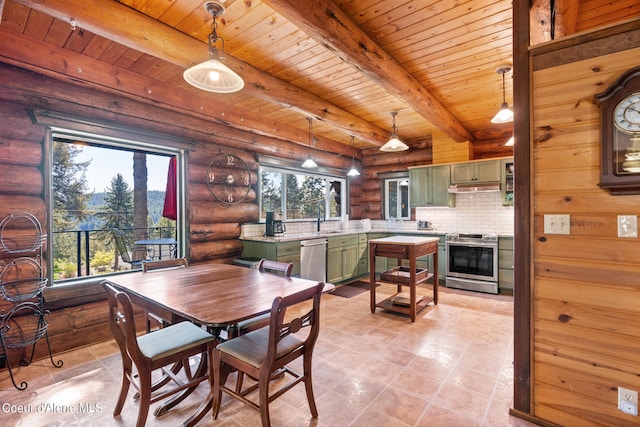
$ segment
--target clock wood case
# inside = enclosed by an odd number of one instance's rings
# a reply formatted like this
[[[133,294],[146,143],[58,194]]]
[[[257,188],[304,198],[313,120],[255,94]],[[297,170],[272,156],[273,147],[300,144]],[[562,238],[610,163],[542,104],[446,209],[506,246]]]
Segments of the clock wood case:
[[[615,82],[604,91],[594,96],[593,102],[600,107],[601,147],[601,172],[599,186],[608,190],[611,194],[618,195],[640,194],[640,66],[631,69],[622,74]]]

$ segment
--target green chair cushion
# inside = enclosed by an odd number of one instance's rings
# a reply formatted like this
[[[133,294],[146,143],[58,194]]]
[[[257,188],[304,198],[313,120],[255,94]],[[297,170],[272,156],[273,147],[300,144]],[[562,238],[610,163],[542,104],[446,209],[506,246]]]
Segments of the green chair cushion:
[[[268,346],[269,334],[269,328],[265,327],[248,333],[220,344],[215,348],[255,367],[259,367],[265,360]],[[292,335],[287,335],[278,343],[278,351],[277,358],[292,351],[303,344],[303,341]]]
[[[239,331],[242,331],[250,328],[256,325],[268,325],[270,320],[270,313],[267,313],[248,319],[238,322],[237,327]]]
[[[205,343],[214,339],[212,335],[199,327],[189,322],[184,321],[155,331],[138,337],[138,344],[141,351],[145,357],[155,360],[171,354],[176,353],[184,349]]]

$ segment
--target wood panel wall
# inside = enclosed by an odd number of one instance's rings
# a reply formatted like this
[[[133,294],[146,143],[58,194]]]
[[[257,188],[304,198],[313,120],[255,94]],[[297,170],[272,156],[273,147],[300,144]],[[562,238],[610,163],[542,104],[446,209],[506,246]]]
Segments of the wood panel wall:
[[[604,38],[596,42],[574,43],[560,51],[533,51],[532,97],[533,219],[532,346],[532,414],[539,418],[562,426],[609,426],[638,425],[639,419],[617,410],[617,387],[640,390],[640,242],[637,238],[617,238],[617,215],[640,215],[640,196],[613,196],[598,186],[600,157],[599,108],[592,103],[593,96],[606,88],[625,70],[638,65],[640,50],[635,42],[630,49]],[[544,214],[567,214],[571,216],[570,235],[544,234]],[[638,40],[639,29],[624,35],[626,40]]]

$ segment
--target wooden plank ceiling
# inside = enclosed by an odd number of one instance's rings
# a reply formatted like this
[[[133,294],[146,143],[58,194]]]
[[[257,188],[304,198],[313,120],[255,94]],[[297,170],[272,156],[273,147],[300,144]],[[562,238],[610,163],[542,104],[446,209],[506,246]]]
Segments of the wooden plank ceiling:
[[[452,141],[506,139],[512,134],[512,124],[494,125],[490,121],[502,102],[502,81],[495,68],[512,62],[512,0],[224,0],[225,14],[217,20],[217,32],[225,41],[226,64],[243,76],[246,88],[234,94],[213,94],[190,87],[181,77],[185,68],[208,59],[206,39],[211,30],[211,17],[204,9],[202,0],[0,0],[2,19],[0,27],[0,61],[26,67],[59,78],[78,80],[137,98],[151,99],[177,110],[210,117],[239,128],[308,145],[307,117],[315,117],[314,128],[318,149],[351,155],[350,135],[355,135],[356,148],[376,150],[388,139],[391,125],[390,111],[398,111],[397,121],[400,137],[414,147],[426,147],[435,132],[446,134]],[[512,104],[512,72],[506,74],[506,102]]]

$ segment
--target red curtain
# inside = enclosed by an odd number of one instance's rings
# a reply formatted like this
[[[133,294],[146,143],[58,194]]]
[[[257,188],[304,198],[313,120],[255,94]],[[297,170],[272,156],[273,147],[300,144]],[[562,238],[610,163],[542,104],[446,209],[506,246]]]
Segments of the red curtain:
[[[164,206],[162,216],[172,220],[177,220],[177,205],[176,160],[175,156],[170,159],[167,178],[166,191],[165,195]]]

